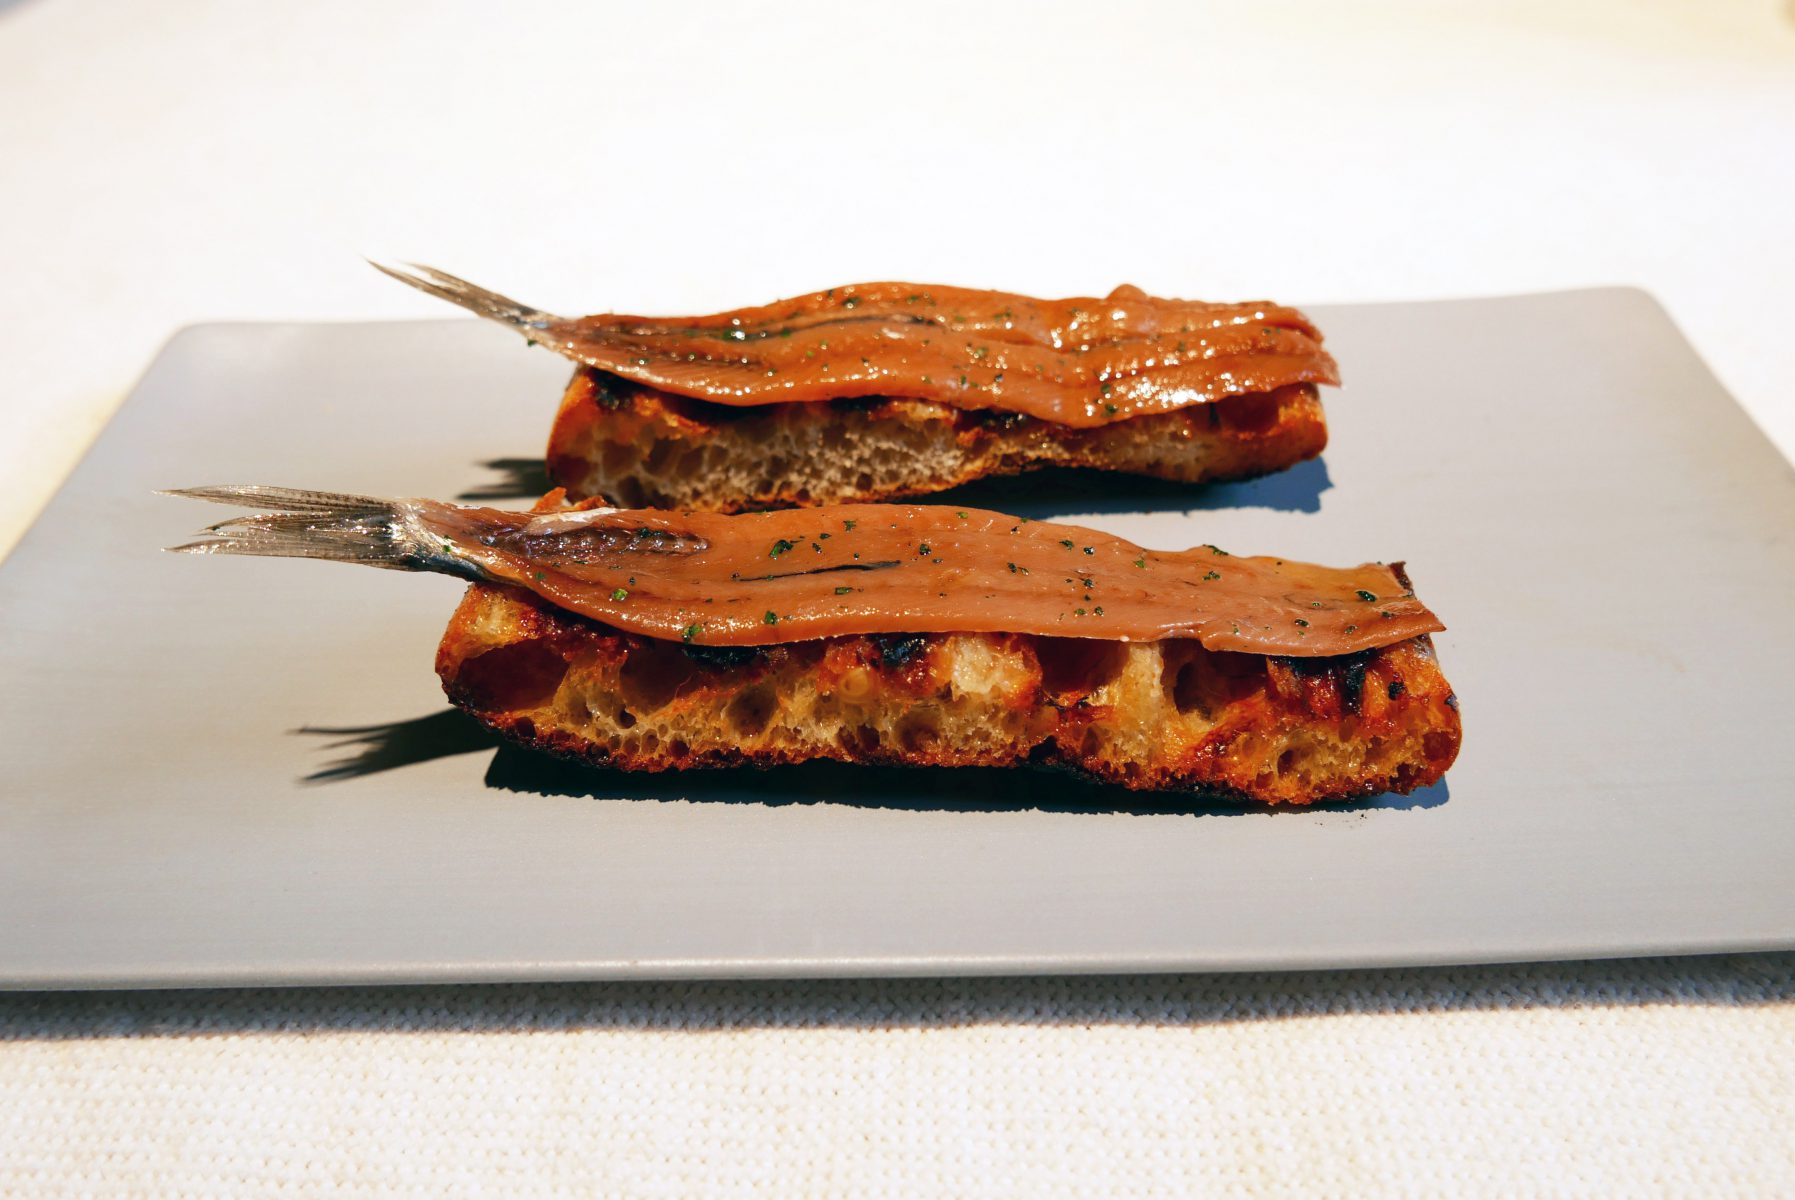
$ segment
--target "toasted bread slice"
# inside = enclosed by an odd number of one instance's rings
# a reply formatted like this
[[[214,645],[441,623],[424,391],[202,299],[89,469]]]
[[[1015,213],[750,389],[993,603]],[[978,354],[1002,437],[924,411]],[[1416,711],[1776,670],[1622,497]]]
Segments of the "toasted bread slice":
[[[567,757],[632,770],[789,763],[812,759],[900,765],[1052,765],[1137,790],[1203,790],[1269,804],[1303,804],[1420,788],[1439,780],[1461,743],[1457,703],[1425,636],[1345,657],[1300,659],[1208,651],[1191,639],[1128,643],[1004,634],[947,634],[898,637],[853,636],[749,648],[701,647],[626,634],[558,609],[521,589],[476,583],[466,593],[440,645],[436,665],[450,699],[491,728],[515,740]]]
[[[985,476],[1015,474],[1050,464],[1120,471],[1185,482],[1237,479],[1278,471],[1320,454],[1327,441],[1326,425],[1315,385],[1302,383],[1081,430],[1016,413],[961,409],[930,400],[875,398],[733,407],[665,393],[582,366],[567,387],[550,439],[547,460],[550,477],[577,497],[604,495],[623,505],[741,511],[748,509],[891,499],[938,491]]]

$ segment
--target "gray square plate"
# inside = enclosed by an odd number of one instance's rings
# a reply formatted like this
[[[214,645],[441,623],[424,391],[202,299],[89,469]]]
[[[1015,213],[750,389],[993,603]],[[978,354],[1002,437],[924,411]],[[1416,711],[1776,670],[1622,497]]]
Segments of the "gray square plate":
[[[431,670],[433,647],[459,589],[450,580],[289,561],[191,559],[159,552],[218,513],[150,490],[220,481],[443,496],[528,490],[565,365],[475,322],[195,327],[171,343],[0,576],[0,985],[34,987],[689,976],[1233,969],[1478,961],[1795,947],[1795,737],[1788,733],[1795,665],[1795,477],[1645,294],[1608,290],[1503,299],[1317,310],[1350,384],[1328,400],[1334,437],[1323,462],[1253,484],[1192,491],[1118,478],[1041,477],[962,491],[993,507],[1074,518],[1159,547],[1207,542],[1334,563],[1401,557],[1450,630],[1436,642],[1463,703],[1465,750],[1445,786],[1338,810],[1270,812],[1135,796],[1026,772],[859,770],[832,766],[642,778],[565,768],[495,744],[446,708]]]

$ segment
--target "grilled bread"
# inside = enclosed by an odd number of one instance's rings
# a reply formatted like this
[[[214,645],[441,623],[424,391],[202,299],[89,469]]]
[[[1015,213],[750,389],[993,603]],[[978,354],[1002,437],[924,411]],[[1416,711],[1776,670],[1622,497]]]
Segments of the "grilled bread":
[[[1315,385],[1304,383],[1089,428],[1072,427],[1018,413],[963,409],[930,400],[879,397],[739,408],[664,392],[583,366],[568,384],[548,443],[549,476],[575,496],[606,495],[626,505],[742,511],[761,508],[911,497],[994,475],[1012,475],[1051,465],[1127,472],[1187,483],[1249,478],[1279,470],[1319,455],[1327,443],[1326,423]]]
[[[757,647],[706,647],[629,634],[555,607],[522,588],[478,583],[468,590],[441,643],[435,665],[452,702],[511,739],[566,757],[630,770],[777,764],[816,759],[899,765],[1053,765],[1136,790],[1202,790],[1260,803],[1297,805],[1421,788],[1440,779],[1457,754],[1461,736],[1457,703],[1425,636],[1337,658],[1291,658],[1206,650],[1192,638],[1126,643],[1013,634],[846,636]]]

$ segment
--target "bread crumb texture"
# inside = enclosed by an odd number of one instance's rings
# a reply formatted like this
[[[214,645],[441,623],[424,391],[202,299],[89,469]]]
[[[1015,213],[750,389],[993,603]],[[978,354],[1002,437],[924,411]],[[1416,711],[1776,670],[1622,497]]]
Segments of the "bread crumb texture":
[[[874,398],[739,408],[663,393],[583,367],[566,390],[547,450],[549,474],[576,497],[602,495],[626,507],[704,508],[722,511],[900,498],[934,492],[989,475],[1012,475],[1043,466],[1087,467],[1192,482],[1252,477],[1283,469],[1321,453],[1327,431],[1316,388],[1306,383],[1079,430],[1003,411],[967,411],[932,401]]]

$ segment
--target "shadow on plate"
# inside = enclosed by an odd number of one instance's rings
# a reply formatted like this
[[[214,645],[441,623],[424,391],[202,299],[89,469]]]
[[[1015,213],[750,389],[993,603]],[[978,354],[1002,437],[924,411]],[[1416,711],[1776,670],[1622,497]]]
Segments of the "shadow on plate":
[[[820,804],[926,812],[988,812],[1121,813],[1137,815],[1228,816],[1276,813],[1342,813],[1436,808],[1451,798],[1445,781],[1408,796],[1388,794],[1320,809],[1266,808],[1199,793],[1139,793],[1060,772],[1036,769],[871,767],[823,761],[768,768],[739,767],[653,774],[616,771],[566,761],[506,743],[464,713],[450,709],[412,720],[353,727],[306,726],[295,733],[333,738],[323,748],[341,757],[304,777],[304,783],[329,783],[371,775],[445,757],[497,748],[483,777],[488,788],[530,795],[618,800],[767,805]]]
[[[1318,512],[1321,506],[1321,494],[1332,487],[1325,460],[1317,458],[1265,477],[1233,483],[1182,484],[1140,476],[1073,468],[1047,468],[1021,475],[983,479],[927,497],[925,502],[987,508],[1043,520],[1061,514],[1110,514],[1155,511],[1194,512],[1241,508],[1260,508],[1291,512]]]
[[[455,498],[462,501],[477,502],[524,499],[534,501],[553,488],[543,459],[513,457],[485,460],[477,465],[496,473],[497,477],[469,488],[457,494]]]
[[[1314,459],[1273,475],[1237,483],[1181,484],[1139,476],[1068,468],[1049,468],[1018,476],[984,479],[919,499],[928,503],[987,508],[1043,520],[1059,514],[1106,514],[1172,510],[1185,513],[1236,508],[1260,508],[1292,512],[1319,512],[1322,494],[1332,486],[1324,459]],[[459,492],[457,500],[483,502],[538,498],[552,487],[542,459],[498,458],[477,464],[498,474],[496,478]]]

